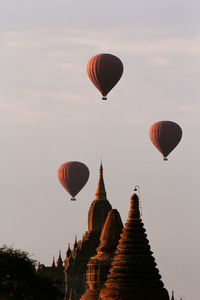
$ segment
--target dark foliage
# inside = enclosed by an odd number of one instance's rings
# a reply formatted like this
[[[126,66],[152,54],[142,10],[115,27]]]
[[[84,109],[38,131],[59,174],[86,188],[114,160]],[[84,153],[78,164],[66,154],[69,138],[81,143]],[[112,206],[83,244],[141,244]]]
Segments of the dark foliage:
[[[0,300],[39,300],[45,300],[43,299],[54,300],[59,299],[59,293],[55,286],[51,283],[53,282],[48,278],[41,277],[36,271],[35,266],[36,262],[29,257],[28,253],[20,250],[15,250],[10,247],[4,246],[0,248]]]

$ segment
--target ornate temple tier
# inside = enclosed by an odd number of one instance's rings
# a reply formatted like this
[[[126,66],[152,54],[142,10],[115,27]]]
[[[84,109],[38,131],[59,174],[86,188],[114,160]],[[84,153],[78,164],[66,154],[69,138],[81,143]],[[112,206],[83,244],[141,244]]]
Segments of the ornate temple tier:
[[[114,252],[118,243],[123,226],[120,215],[116,209],[112,209],[108,214],[106,221],[101,234],[100,240],[100,244],[97,249],[97,253],[95,256],[91,257],[87,265],[86,280],[87,285],[87,289],[85,293],[80,300],[97,300],[99,299],[98,295],[106,280],[111,264],[113,258]]]
[[[140,217],[139,202],[138,196],[135,193],[131,198],[128,218],[120,238],[117,248],[105,286],[100,292],[99,299],[104,300],[169,300],[168,293],[164,287],[159,271],[156,267],[155,259],[152,255],[144,226]]]
[[[73,300],[79,300],[85,292],[87,286],[85,281],[87,265],[90,258],[96,254],[96,250],[99,244],[100,240],[100,235],[109,212],[112,208],[111,205],[107,199],[104,181],[103,176],[103,168],[101,163],[99,173],[99,178],[95,195],[95,197],[89,208],[87,223],[87,230],[83,237],[80,241],[75,240],[74,247],[70,253],[69,257],[66,257],[65,262],[65,277],[66,283],[65,300],[69,300],[70,295],[73,291]]]

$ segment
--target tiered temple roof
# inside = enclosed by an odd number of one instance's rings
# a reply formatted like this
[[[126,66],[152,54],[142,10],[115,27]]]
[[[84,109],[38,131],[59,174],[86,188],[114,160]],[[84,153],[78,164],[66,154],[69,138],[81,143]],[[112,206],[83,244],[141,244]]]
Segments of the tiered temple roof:
[[[97,253],[94,257],[90,258],[90,259],[87,265],[86,278],[87,288],[86,293],[82,296],[80,300],[99,300],[98,296],[101,289],[103,285],[106,280],[111,264],[113,258],[114,252],[118,243],[123,226],[120,215],[116,209],[112,209],[108,214],[106,221],[101,234],[100,240],[100,244],[97,249]]]
[[[169,300],[169,296],[163,284],[152,253],[142,221],[140,217],[139,202],[139,197],[135,193],[131,198],[129,215],[121,236],[111,268],[105,286],[101,291],[100,296],[100,300]]]
[[[103,168],[101,163],[100,168],[99,175],[99,179],[95,195],[95,199],[94,200],[90,206],[88,215],[87,224],[87,231],[89,232],[93,231],[94,232],[101,232],[108,214],[108,213],[112,208],[108,200],[107,199],[104,181],[103,176]]]
[[[77,242],[71,252],[70,256],[65,258],[65,268],[66,288],[66,292],[65,299],[68,300],[69,299],[71,290],[73,290],[73,294],[74,300],[79,300],[82,295],[86,289],[85,277],[87,264],[90,258],[96,254],[96,249],[99,244],[100,239],[100,235],[109,211],[112,209],[111,205],[107,199],[103,176],[103,168],[101,163],[100,170],[99,179],[96,191],[94,200],[90,206],[88,214],[87,226],[88,230],[84,235],[82,240]]]
[[[123,224],[119,213],[116,209],[112,209],[109,213],[102,231],[100,240],[100,244],[97,249],[97,255],[93,258],[99,258],[97,259],[105,258],[105,260],[107,256],[112,255],[116,248],[123,228]]]

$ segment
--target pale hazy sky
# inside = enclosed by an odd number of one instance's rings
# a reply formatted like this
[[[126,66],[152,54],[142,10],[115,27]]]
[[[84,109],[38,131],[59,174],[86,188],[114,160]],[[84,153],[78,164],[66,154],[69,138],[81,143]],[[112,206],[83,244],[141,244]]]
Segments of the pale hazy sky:
[[[73,243],[75,234],[81,239],[86,227],[88,208],[94,198],[101,156],[103,157],[104,175],[108,199],[113,207],[118,209],[124,223],[128,214],[130,197],[136,184],[140,185],[142,198],[143,218],[152,249],[165,285],[169,292],[174,289],[178,300],[181,295],[190,300],[199,300],[200,246],[199,236],[200,222],[199,184],[200,148],[199,136],[200,126],[200,32],[200,1],[158,1],[154,0],[138,1],[92,1],[0,0],[0,117],[1,154],[0,158],[1,172],[0,230],[1,244],[5,243],[32,253],[34,258],[47,265],[51,264],[53,258],[61,250],[64,257],[68,242]],[[94,55],[99,53],[110,53],[119,57],[124,65],[124,73],[119,83],[110,93],[107,101],[102,101],[99,93],[88,79],[86,72],[87,61]],[[158,120],[169,120],[177,122],[183,129],[182,141],[169,157],[169,162],[163,162],[160,154],[150,142],[148,132],[151,125]],[[57,178],[57,169],[64,161],[77,160],[86,163],[90,170],[90,179],[73,204]]]

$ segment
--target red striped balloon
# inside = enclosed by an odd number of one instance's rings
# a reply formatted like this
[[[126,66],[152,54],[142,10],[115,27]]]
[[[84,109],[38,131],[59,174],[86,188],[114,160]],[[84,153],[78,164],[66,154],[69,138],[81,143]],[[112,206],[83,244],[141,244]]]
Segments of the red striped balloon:
[[[180,141],[182,137],[182,130],[180,126],[176,123],[171,121],[161,121],[154,123],[151,127],[149,132],[150,138],[155,147],[162,153],[164,160],[167,160],[167,157],[171,152],[178,144]]]
[[[74,198],[85,185],[87,183],[89,176],[89,171],[88,167],[84,164],[80,162],[76,161],[71,161],[64,163],[59,167],[58,172],[58,178],[60,182],[67,192],[73,197],[71,200],[75,200],[75,198]]]
[[[123,72],[123,65],[120,59],[117,57],[113,55],[109,54],[100,54],[95,56],[90,59],[87,65],[87,72],[90,79],[95,86],[101,93],[103,96],[102,100],[104,100],[108,99],[106,97],[109,92],[117,83],[121,77]]]

